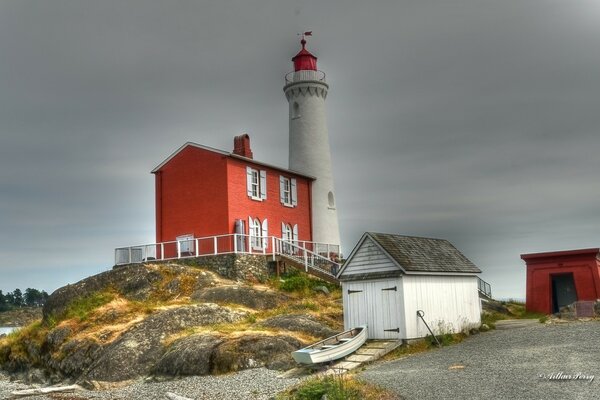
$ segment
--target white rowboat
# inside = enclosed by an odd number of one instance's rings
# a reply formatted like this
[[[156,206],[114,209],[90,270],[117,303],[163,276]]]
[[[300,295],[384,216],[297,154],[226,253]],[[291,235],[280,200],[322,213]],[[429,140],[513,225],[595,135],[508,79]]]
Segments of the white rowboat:
[[[363,325],[335,335],[321,341],[299,350],[292,352],[292,356],[297,363],[304,364],[314,364],[328,362],[344,357],[354,352],[363,345],[367,338],[367,326]]]

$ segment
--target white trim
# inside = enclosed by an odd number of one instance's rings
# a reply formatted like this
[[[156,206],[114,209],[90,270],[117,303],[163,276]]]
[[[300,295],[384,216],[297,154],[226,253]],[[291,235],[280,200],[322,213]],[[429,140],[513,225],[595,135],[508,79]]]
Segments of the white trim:
[[[151,173],[156,173],[184,149],[189,146],[201,149],[218,154],[250,163],[256,166],[260,167],[260,166],[291,174],[311,180],[316,180],[316,177],[304,174],[295,170],[287,169],[281,167],[258,161],[229,152],[192,142],[186,142],[171,154],[162,162],[151,171]]]

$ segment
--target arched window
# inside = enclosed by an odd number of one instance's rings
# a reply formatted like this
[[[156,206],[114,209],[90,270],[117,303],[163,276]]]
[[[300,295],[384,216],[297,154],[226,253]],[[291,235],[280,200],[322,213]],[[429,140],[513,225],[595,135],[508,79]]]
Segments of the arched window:
[[[332,191],[329,191],[328,196],[328,203],[331,208],[335,207],[335,202],[334,195]]]
[[[261,229],[261,223],[259,219],[258,218],[253,220],[251,235],[252,237],[252,247],[257,248],[261,248],[262,246],[262,242],[261,238],[262,234]]]
[[[250,239],[250,244],[252,249],[257,250],[262,250],[267,248],[268,244],[268,227],[266,218],[261,222],[258,218],[254,218],[250,216],[248,219],[249,228],[248,226],[248,232]]]

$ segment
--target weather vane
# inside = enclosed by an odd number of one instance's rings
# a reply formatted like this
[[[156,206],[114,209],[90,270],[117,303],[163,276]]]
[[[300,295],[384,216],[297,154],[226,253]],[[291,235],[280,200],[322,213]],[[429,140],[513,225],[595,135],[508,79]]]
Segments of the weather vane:
[[[299,36],[302,36],[302,40],[305,40],[305,36],[312,36],[312,31],[307,31],[305,32],[296,34]]]

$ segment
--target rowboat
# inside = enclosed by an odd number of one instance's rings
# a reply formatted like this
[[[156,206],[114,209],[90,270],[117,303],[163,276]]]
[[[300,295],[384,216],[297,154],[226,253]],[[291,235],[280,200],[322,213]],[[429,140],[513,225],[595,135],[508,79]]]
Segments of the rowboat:
[[[304,364],[314,364],[328,362],[344,357],[354,352],[363,345],[367,338],[367,326],[363,325],[340,333],[296,351],[292,352],[292,356],[297,363]]]

